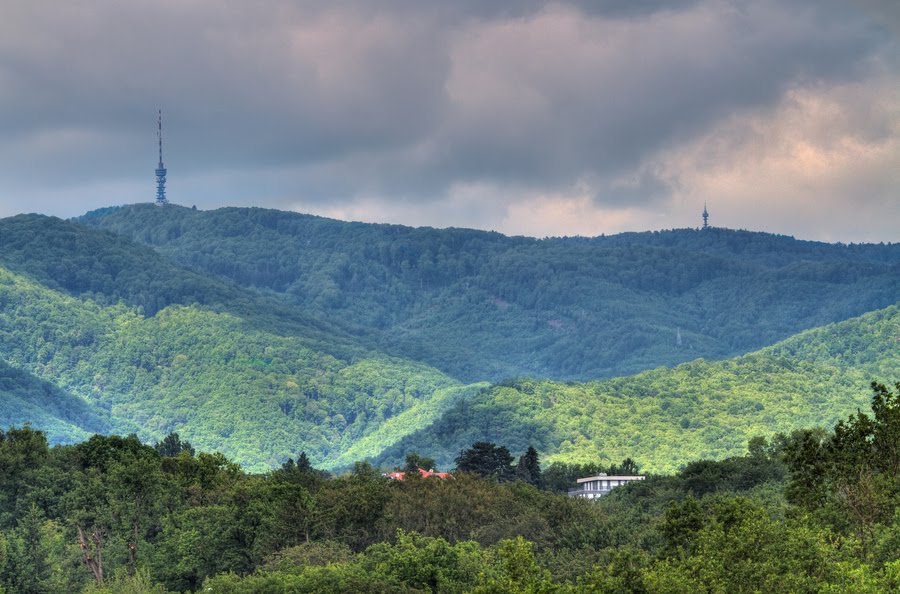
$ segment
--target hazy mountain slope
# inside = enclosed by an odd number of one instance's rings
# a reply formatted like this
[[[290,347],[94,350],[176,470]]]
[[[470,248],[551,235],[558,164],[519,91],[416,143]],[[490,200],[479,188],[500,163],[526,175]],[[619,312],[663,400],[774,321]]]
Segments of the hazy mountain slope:
[[[409,414],[407,423],[396,426],[396,432],[410,432],[422,426],[440,410],[440,399],[455,397],[456,381],[427,366],[374,353],[344,359],[311,347],[300,337],[274,334],[232,314],[195,306],[171,305],[149,317],[125,305],[106,306],[51,290],[24,276],[0,268],[0,358],[97,405],[112,415],[112,432],[137,430],[142,439],[156,439],[174,430],[203,450],[219,450],[251,469],[263,470],[305,450],[315,463],[326,466],[357,441],[401,413],[423,407],[423,415]],[[405,434],[382,430],[384,442],[391,443]],[[40,416],[36,411],[35,426],[41,428]]]
[[[184,266],[225,277],[241,285],[279,294],[308,312],[377,341],[381,348],[426,362],[467,381],[523,376],[584,379],[621,375],[702,357],[715,360],[758,349],[803,330],[841,320],[894,303],[900,291],[900,245],[838,245],[801,241],[782,236],[717,229],[624,234],[610,237],[534,239],[463,229],[436,229],[350,223],[273,210],[228,208],[211,211],[137,205],[88,213],[80,222],[108,229],[150,245]]]
[[[86,439],[93,433],[108,433],[112,426],[108,413],[92,406],[83,400],[64,391],[23,371],[14,368],[0,360],[0,428],[23,425],[29,423],[46,431],[50,444],[65,443],[73,443]]]
[[[212,276],[186,270],[146,246],[109,232],[90,228],[52,217],[31,214],[0,219],[0,266],[28,275],[49,288],[104,305],[123,304],[140,308],[143,313],[150,316],[170,305],[199,305],[246,319],[254,328],[264,328],[277,334],[297,336],[320,349],[343,356],[363,353],[367,350],[357,337],[350,337],[335,325],[307,313],[301,308],[284,306],[281,301]]]
[[[657,369],[632,376],[587,383],[517,380],[492,387],[472,399],[458,402],[434,424],[407,438],[378,458],[391,463],[410,451],[434,457],[447,466],[459,451],[480,440],[495,441],[519,453],[532,444],[551,460],[618,462],[630,455],[651,471],[673,471],[681,464],[701,457],[719,458],[742,453],[749,438],[813,425],[830,426],[837,420],[869,405],[870,381],[889,382],[900,378],[900,308],[896,305],[854,319],[805,332],[773,346],[745,356],[718,362],[693,361],[670,369]]]

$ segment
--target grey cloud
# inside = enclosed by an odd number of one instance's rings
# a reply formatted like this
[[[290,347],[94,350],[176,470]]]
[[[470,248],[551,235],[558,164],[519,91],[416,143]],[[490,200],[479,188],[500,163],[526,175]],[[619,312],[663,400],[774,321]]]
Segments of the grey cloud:
[[[163,107],[170,187],[209,192],[186,200],[207,206],[244,200],[283,206],[297,201],[331,203],[367,195],[390,196],[399,203],[438,201],[459,184],[485,184],[550,192],[588,181],[599,204],[652,204],[664,198],[674,182],[647,167],[655,155],[705,134],[725,117],[773,107],[790,87],[825,85],[867,77],[874,58],[896,53],[897,41],[874,15],[892,14],[890,2],[861,1],[614,0],[549,3],[537,1],[341,0],[331,3],[274,0],[254,4],[213,0],[126,3],[109,0],[77,0],[52,6],[24,0],[9,0],[0,23],[0,170],[9,193],[54,195],[66,187],[91,187],[112,180],[122,189],[153,181],[155,109]]]

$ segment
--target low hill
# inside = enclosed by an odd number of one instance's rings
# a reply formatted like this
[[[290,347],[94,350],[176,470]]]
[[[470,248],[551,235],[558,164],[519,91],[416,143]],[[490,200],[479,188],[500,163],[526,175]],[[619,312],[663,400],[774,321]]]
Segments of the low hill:
[[[631,233],[607,237],[533,239],[465,229],[438,229],[342,222],[308,215],[255,208],[226,208],[205,212],[175,206],[135,205],[92,212],[78,220],[81,224],[106,229],[150,246],[179,264],[275,296],[357,337],[367,337],[381,350],[422,361],[466,382],[524,376],[584,380],[628,374],[697,359],[724,359],[764,347],[806,329],[846,319],[893,304],[900,293],[900,245],[846,245],[801,241],[788,237],[723,229]]]
[[[477,440],[494,441],[518,453],[533,444],[547,460],[617,463],[628,456],[640,462],[646,471],[669,472],[696,458],[722,458],[743,453],[750,437],[788,431],[807,426],[831,427],[837,420],[868,406],[870,381],[891,382],[900,376],[900,306],[896,305],[847,321],[808,331],[775,345],[741,357],[718,362],[694,361],[669,369],[658,369],[627,377],[584,383],[525,380],[506,381],[455,405],[435,423],[388,449],[375,461],[388,464],[397,463],[407,451],[436,458],[440,465],[452,465],[454,456]]]

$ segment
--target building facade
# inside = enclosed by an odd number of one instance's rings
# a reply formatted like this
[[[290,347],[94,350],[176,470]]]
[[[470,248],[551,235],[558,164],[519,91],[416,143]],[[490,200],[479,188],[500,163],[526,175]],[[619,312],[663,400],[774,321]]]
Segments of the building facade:
[[[609,493],[612,489],[630,482],[644,480],[645,476],[632,475],[622,476],[607,476],[604,472],[599,475],[577,479],[578,487],[569,490],[568,495],[571,497],[576,497],[588,499],[593,499],[601,497]]]

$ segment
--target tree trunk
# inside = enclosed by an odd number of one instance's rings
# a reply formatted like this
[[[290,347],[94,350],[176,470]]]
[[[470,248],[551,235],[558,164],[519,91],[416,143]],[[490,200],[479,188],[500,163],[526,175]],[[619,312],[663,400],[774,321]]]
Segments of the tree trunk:
[[[102,538],[97,530],[93,531],[91,535],[92,544],[88,542],[85,536],[84,531],[80,525],[76,524],[79,545],[83,556],[83,560],[93,575],[97,583],[103,583],[103,568],[102,553],[103,545]]]

